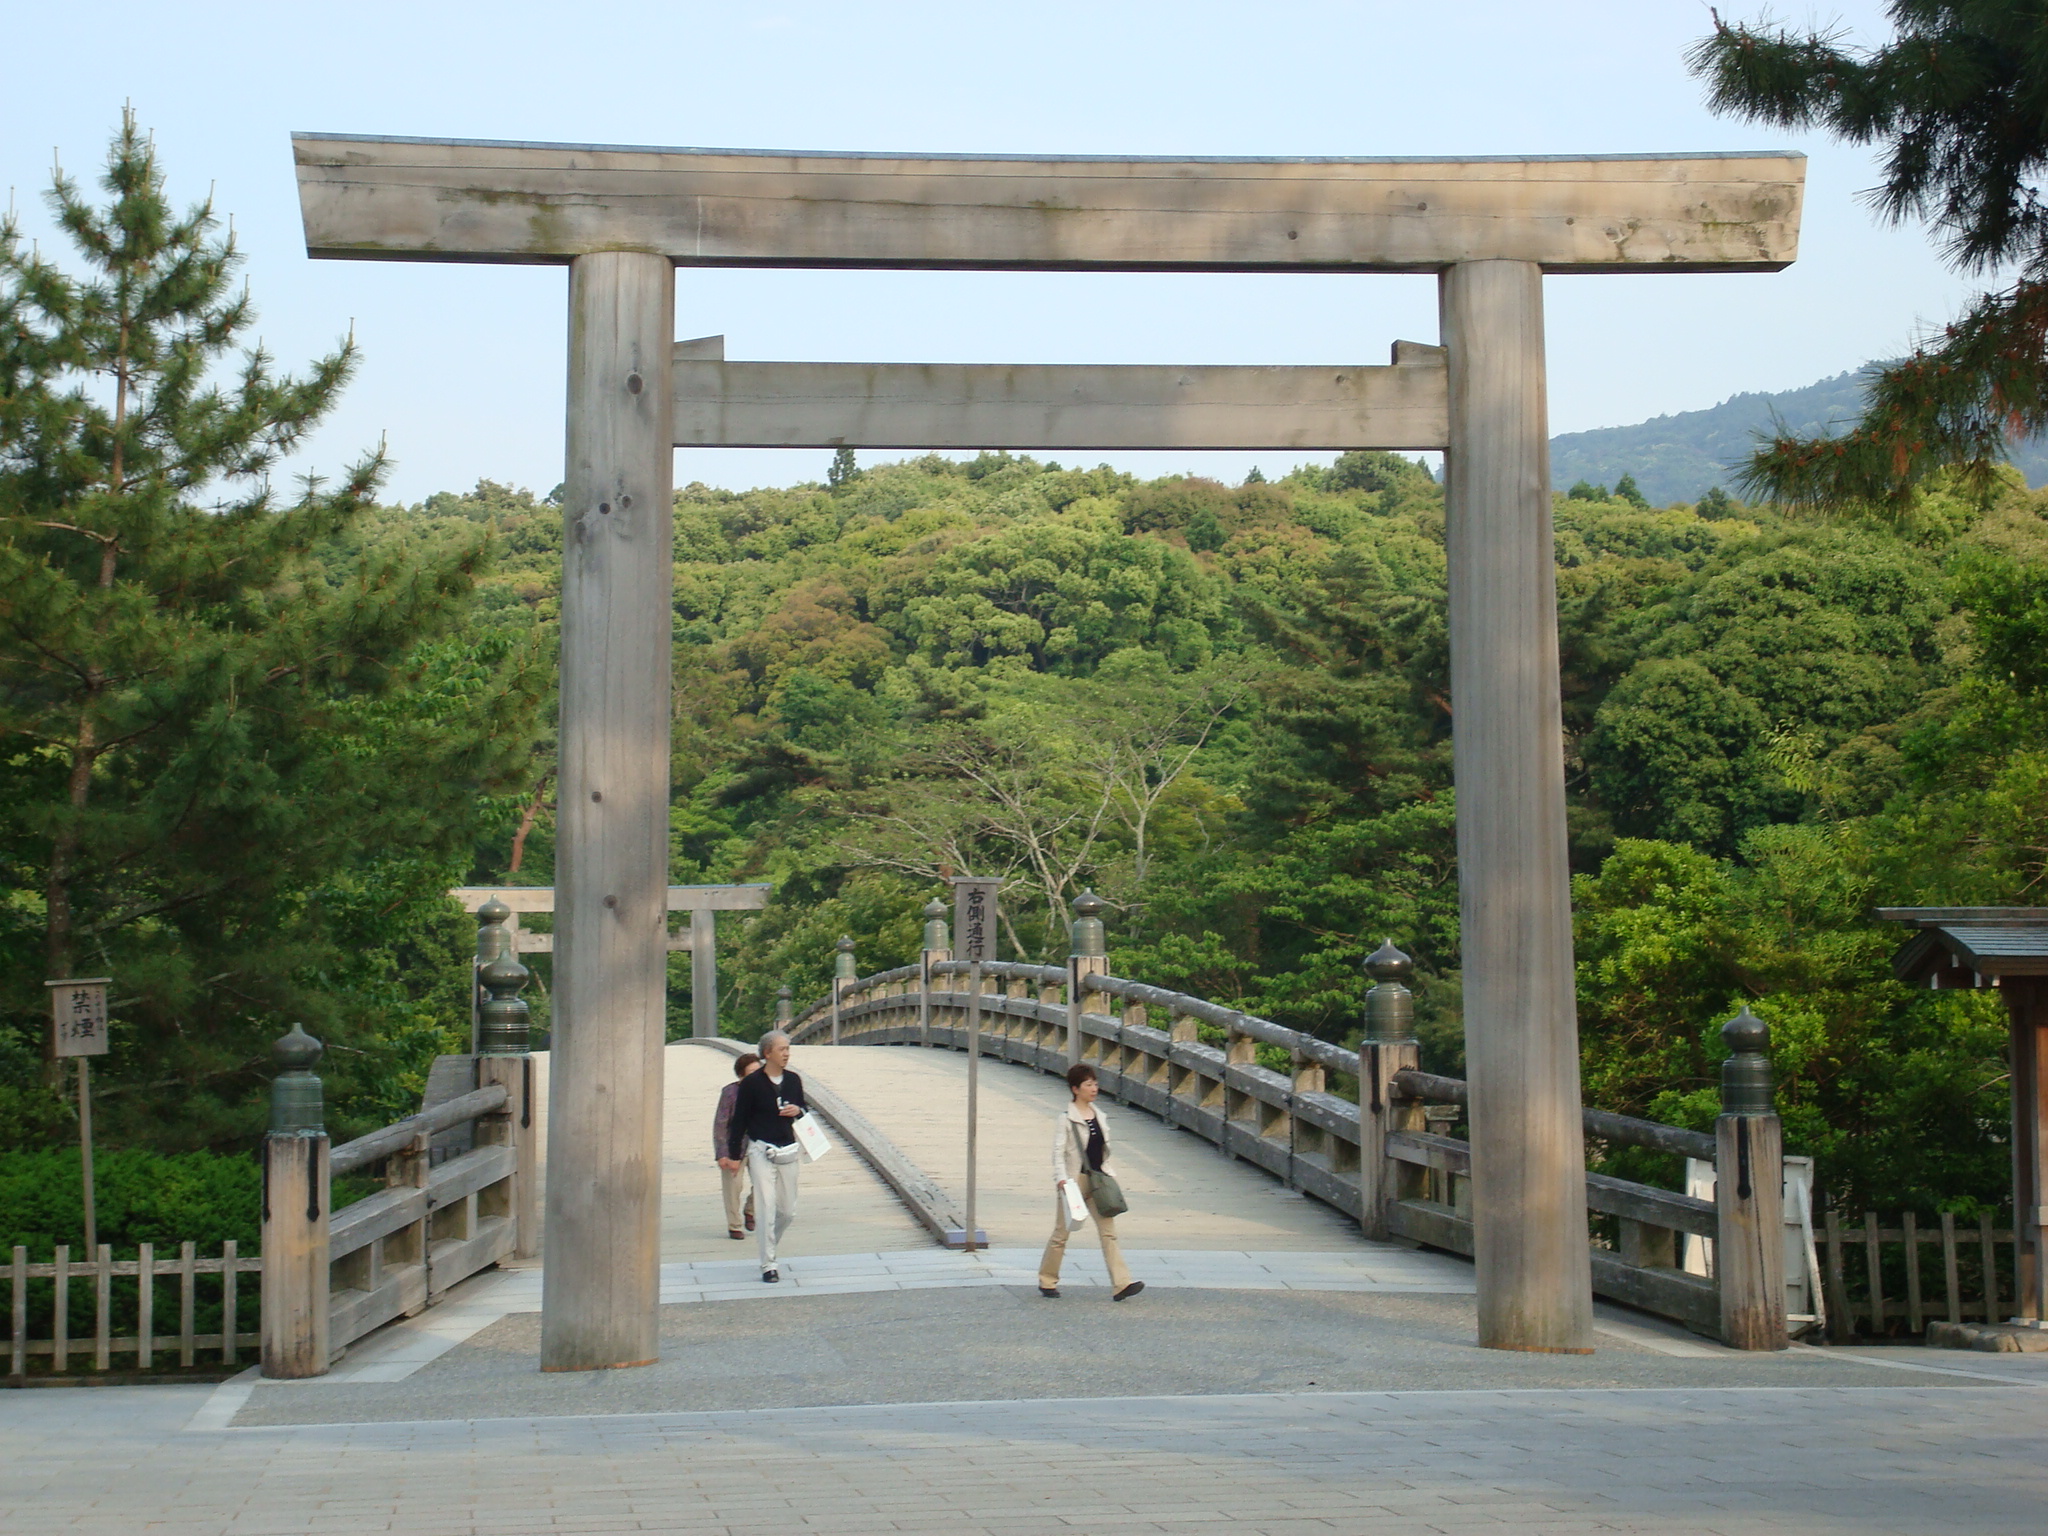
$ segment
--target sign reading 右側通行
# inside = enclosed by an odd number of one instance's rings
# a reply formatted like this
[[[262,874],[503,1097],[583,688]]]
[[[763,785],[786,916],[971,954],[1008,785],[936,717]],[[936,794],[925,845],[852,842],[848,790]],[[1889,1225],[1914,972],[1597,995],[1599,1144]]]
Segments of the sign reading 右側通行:
[[[996,901],[1002,882],[997,879],[957,877],[952,881],[956,894],[955,921],[955,959],[967,962],[985,962],[996,958]]]
[[[108,1049],[107,987],[111,978],[85,978],[49,982],[53,1011],[52,1056],[60,1058],[106,1054]]]

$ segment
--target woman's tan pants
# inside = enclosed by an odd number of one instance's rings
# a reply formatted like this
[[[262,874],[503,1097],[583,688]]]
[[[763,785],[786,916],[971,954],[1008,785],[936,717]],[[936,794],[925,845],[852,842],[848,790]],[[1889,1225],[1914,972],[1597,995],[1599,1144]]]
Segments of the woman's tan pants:
[[[1040,1260],[1038,1282],[1043,1289],[1057,1287],[1069,1235],[1064,1201],[1056,1189],[1055,1194],[1055,1218],[1052,1233]],[[1084,1197],[1092,1221],[1098,1233],[1113,1292],[1122,1290],[1130,1284],[1132,1278],[1122,1258],[1113,1219],[1099,1215],[1092,1197]]]
[[[751,1213],[753,1203],[747,1170],[744,1165],[739,1169],[720,1168],[722,1190],[728,1231],[741,1231],[745,1215]]]

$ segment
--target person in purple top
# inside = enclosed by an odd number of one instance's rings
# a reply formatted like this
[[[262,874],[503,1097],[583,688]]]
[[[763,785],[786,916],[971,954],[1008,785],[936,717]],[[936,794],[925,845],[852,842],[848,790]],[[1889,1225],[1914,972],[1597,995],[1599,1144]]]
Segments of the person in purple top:
[[[735,1081],[726,1085],[719,1095],[713,1125],[714,1159],[719,1162],[724,1205],[729,1238],[744,1241],[745,1232],[755,1228],[754,1203],[745,1165],[729,1166],[726,1153],[732,1116],[741,1081],[759,1067],[759,1056],[749,1051],[734,1060]]]

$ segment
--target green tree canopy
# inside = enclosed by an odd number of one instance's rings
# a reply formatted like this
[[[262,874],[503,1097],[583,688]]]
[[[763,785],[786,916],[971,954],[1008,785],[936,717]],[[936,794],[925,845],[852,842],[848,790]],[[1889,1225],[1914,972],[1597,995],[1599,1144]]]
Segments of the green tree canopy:
[[[261,349],[242,350],[254,311],[232,285],[239,257],[207,204],[175,215],[151,144],[128,116],[108,153],[101,205],[60,174],[49,199],[85,270],[72,277],[0,224],[0,872],[0,1108],[31,1122],[55,1112],[29,1063],[42,1033],[45,976],[112,974],[115,1053],[102,1080],[112,1129],[208,1139],[249,1127],[248,1085],[269,1042],[294,1016],[350,1045],[341,994],[378,985],[375,959],[344,957],[345,938],[372,950],[372,914],[435,898],[466,864],[481,795],[522,773],[539,692],[531,653],[461,643],[452,633],[486,548],[482,533],[428,544],[397,540],[342,553],[383,472],[380,454],[363,457],[333,486],[308,478],[290,499],[272,486],[282,460],[330,410],[356,362],[347,342],[301,377],[279,374]],[[391,1060],[379,1041],[365,1041],[369,1077]],[[365,1076],[334,1055],[341,1096]]]
[[[1790,502],[1832,507],[1875,505],[1899,511],[1910,509],[1919,490],[1944,470],[1958,470],[1973,493],[1988,498],[2008,442],[2048,430],[2048,215],[2037,188],[2048,159],[2048,60],[2040,5],[2012,0],[1891,0],[1892,40],[1877,48],[1844,47],[1841,31],[1722,22],[1688,56],[1714,110],[1783,127],[1819,127],[1852,143],[1884,146],[1886,178],[1872,198],[1881,215],[1896,223],[1914,217],[1931,222],[1952,264],[1967,273],[2014,267],[2017,279],[1978,298],[1962,317],[1877,376],[1861,420],[1839,437],[1779,437],[1756,452],[1742,482],[1752,491]]]

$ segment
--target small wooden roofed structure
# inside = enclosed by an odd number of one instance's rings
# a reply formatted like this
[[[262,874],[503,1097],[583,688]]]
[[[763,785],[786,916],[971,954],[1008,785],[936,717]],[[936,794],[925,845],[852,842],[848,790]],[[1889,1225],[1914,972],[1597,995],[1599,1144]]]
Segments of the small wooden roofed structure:
[[[2040,1323],[2048,1318],[2048,1208],[2044,1208],[2044,1190],[2048,1190],[2048,908],[1958,908],[1877,908],[1876,916],[1917,930],[1893,957],[1894,972],[1900,980],[1940,988],[1997,986],[2006,1001],[2010,1031],[2014,1221],[2018,1251],[2018,1316]]]

